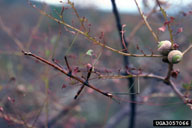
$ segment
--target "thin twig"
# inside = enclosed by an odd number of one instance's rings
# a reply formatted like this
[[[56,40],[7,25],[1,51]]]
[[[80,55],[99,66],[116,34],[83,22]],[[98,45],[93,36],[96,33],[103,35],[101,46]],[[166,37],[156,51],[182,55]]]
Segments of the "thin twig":
[[[78,99],[77,98],[80,94],[85,86],[84,83],[78,91],[74,98],[74,99]],[[92,67],[91,67],[87,75],[86,82],[87,84],[88,82],[92,72]]]
[[[28,52],[22,51],[24,55],[33,57],[42,62],[49,65],[54,68],[58,70],[67,76],[71,78],[80,82],[80,83],[84,84],[88,87],[106,96],[114,100],[115,100],[112,94],[108,92],[104,92],[96,88],[92,85],[86,82],[80,78],[76,76],[75,76],[72,74],[70,74],[62,68],[57,65],[54,64],[36,55],[31,53],[32,52]]]
[[[32,33],[31,33],[27,43],[26,49],[29,50],[30,47],[32,43],[33,39],[33,37],[37,32],[43,20],[43,15],[41,15],[38,20],[36,25],[35,26],[32,30]]]
[[[64,58],[68,69],[69,71],[68,75],[69,74],[72,74],[72,70],[70,66],[69,65],[67,57],[65,56]]]
[[[21,40],[19,40],[13,36],[11,29],[4,25],[4,21],[3,23],[2,19],[0,15],[0,26],[3,30],[5,32],[11,37],[17,46],[20,50],[23,50],[24,48],[21,42],[19,41]]]
[[[166,81],[163,81],[167,84],[171,83],[170,82],[171,72],[172,74],[173,68],[173,64],[169,63],[167,75],[164,80]]]
[[[131,75],[133,74],[127,75],[112,75],[114,76],[100,75],[99,78],[102,79],[119,79],[134,78],[142,77],[146,78],[144,77],[149,78],[153,78],[162,80],[163,79],[164,81],[164,77],[150,73],[151,74],[145,73],[141,73],[143,74],[135,75]]]
[[[192,47],[192,45],[190,45],[183,53],[183,55],[187,53]]]
[[[158,37],[152,29],[147,20],[147,19],[146,15],[145,17],[141,9],[138,4],[137,0],[134,0],[138,9],[140,14],[144,21],[147,27],[152,34],[154,38],[156,41],[157,44],[159,42],[159,38]]]
[[[143,73],[139,75],[129,75],[125,76],[121,75],[107,76],[101,75],[100,78],[107,79],[124,79],[132,77],[136,77],[137,79],[137,77],[150,78],[156,79],[164,82],[165,81],[165,77],[157,75],[150,73],[151,74]],[[178,89],[174,83],[170,80],[169,81],[167,84],[170,85],[171,85],[171,86],[176,94],[184,101],[185,101],[185,97],[184,96]]]
[[[33,128],[37,128],[33,126],[32,125],[28,124],[27,123],[16,118],[11,116],[12,115],[5,114],[1,112],[0,113],[0,118],[4,118],[5,120],[10,121],[16,124],[25,125],[27,126],[25,127]]]
[[[170,24],[171,23],[167,23],[169,33],[171,42],[172,44],[172,50],[174,47],[173,45],[174,43],[172,31]],[[168,22],[166,11],[161,7],[159,0],[156,0],[159,7],[161,11],[166,22]]]
[[[65,54],[65,56],[67,56],[75,42],[79,35],[78,31],[75,36],[70,45]]]
[[[149,55],[137,54],[126,53],[119,50],[113,48],[107,45],[100,42],[93,37],[88,34],[88,33],[81,31],[81,30],[70,25],[65,22],[55,18],[52,16],[48,14],[44,11],[37,8],[36,7],[37,6],[32,6],[36,9],[38,9],[39,12],[43,15],[44,15],[57,22],[64,25],[65,26],[75,31],[84,36],[88,39],[92,41],[93,43],[101,46],[107,49],[117,53],[125,56],[140,57],[162,57],[162,55],[158,55],[150,54]]]
[[[128,37],[128,41],[131,41],[135,34],[144,23],[145,25],[145,23],[142,19],[133,29],[130,33]],[[156,10],[156,6],[147,14],[146,19],[150,17]]]
[[[78,12],[75,7],[73,2],[72,2],[69,0],[68,0],[68,4],[70,4],[76,15],[80,23],[83,28],[84,31],[86,31],[86,29],[83,22],[85,21],[82,19],[81,18],[78,13]]]
[[[175,84],[171,81],[169,82],[169,86],[170,84],[176,94],[184,101],[185,104],[185,98],[183,94],[179,91]]]

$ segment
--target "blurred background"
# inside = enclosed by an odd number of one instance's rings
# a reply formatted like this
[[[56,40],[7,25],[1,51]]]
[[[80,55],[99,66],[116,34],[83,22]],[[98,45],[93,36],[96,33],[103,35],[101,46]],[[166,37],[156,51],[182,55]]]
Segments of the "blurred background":
[[[131,101],[128,95],[118,95],[120,104],[86,87],[80,95],[77,100],[73,99],[81,85],[76,81],[67,77],[51,67],[32,58],[24,56],[18,46],[23,47],[26,51],[30,51],[50,61],[54,58],[61,65],[66,69],[66,64],[64,60],[64,56],[68,56],[68,61],[71,67],[77,76],[86,78],[87,74],[86,70],[89,65],[93,65],[97,59],[99,54],[102,54],[95,65],[95,69],[101,70],[101,74],[108,75],[112,75],[124,70],[123,57],[118,54],[102,48],[87,39],[81,35],[74,34],[73,30],[68,29],[62,25],[57,23],[49,18],[40,14],[38,10],[34,8],[25,0],[0,0],[0,127],[5,128],[27,127],[72,128],[94,128],[109,127],[124,128],[128,127],[130,114],[129,109]],[[139,78],[134,81],[134,88],[141,87],[141,93],[137,95],[137,108],[135,128],[146,127],[153,127],[153,120],[189,120],[191,116],[192,112],[179,98],[172,89],[161,81],[150,79]],[[83,0],[76,0],[75,6],[80,16],[86,18],[85,25],[90,35],[112,47],[117,49],[121,49],[119,37],[111,5],[110,0],[103,1]],[[119,10],[122,24],[126,24],[124,37],[129,41],[129,52],[137,54],[151,54],[152,52],[158,54],[155,41],[146,26],[142,24],[142,20],[133,1],[129,3],[124,0],[116,0],[117,5]],[[167,10],[168,15],[176,18],[172,24],[174,40],[179,46],[179,50],[183,51],[192,43],[192,14],[191,10],[192,4],[190,0],[169,0],[168,3],[165,1],[164,9]],[[64,5],[63,18],[65,22],[75,27],[79,28],[80,24],[72,8],[64,1],[59,3],[55,2],[45,4],[41,2],[33,1],[30,2],[58,19]],[[151,73],[162,76],[166,76],[168,65],[158,58],[138,58],[130,57],[130,67],[134,69],[140,69],[144,72]],[[150,14],[148,20],[153,29],[158,35],[161,41],[170,39],[168,30],[161,31],[158,29],[164,25],[164,19],[158,7],[154,13],[150,12],[154,7],[154,1],[148,0],[140,0],[139,3],[145,14]],[[92,74],[89,82],[99,89],[107,92],[122,93],[129,93],[126,79],[96,79],[98,74]],[[181,63],[175,65],[174,69],[181,71],[177,78],[172,78],[180,90],[184,92],[182,85],[191,81],[192,73],[192,51],[189,51],[184,57]],[[78,74],[74,71],[80,69],[84,70]]]

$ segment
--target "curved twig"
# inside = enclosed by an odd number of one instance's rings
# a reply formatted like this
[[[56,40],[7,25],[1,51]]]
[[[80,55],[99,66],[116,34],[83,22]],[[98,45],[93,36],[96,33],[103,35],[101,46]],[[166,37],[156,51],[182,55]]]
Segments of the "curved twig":
[[[139,12],[143,19],[147,27],[152,34],[154,38],[156,41],[157,44],[159,42],[159,38],[158,37],[152,29],[147,20],[147,19],[146,15],[145,17],[141,9],[138,4],[137,0],[134,0],[139,11]]]
[[[187,53],[192,47],[192,45],[190,45],[183,53],[183,55]]]
[[[58,23],[62,24],[67,27],[75,31],[84,36],[95,44],[99,45],[105,48],[114,52],[125,56],[140,57],[163,57],[162,55],[148,54],[150,55],[136,54],[126,53],[119,50],[113,48],[107,45],[102,43],[94,38],[95,37],[90,36],[87,32],[84,32],[79,29],[72,26],[63,21],[56,18],[48,14],[44,11],[40,9],[36,8],[36,6],[33,6],[33,8],[38,9],[38,10],[42,15],[46,16],[55,21]]]

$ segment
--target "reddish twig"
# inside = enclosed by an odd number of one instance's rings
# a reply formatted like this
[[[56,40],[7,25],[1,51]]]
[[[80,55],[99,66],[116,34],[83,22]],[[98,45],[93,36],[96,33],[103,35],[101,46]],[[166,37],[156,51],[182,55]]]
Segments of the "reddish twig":
[[[67,73],[71,75],[72,73],[72,69],[70,67],[66,56],[64,57],[68,70],[70,71]]]
[[[0,112],[0,118],[2,118],[9,122],[12,122],[16,124],[25,125],[25,127],[32,128],[37,128],[33,126],[32,125],[28,124],[27,123],[12,116],[4,113],[2,112]]]
[[[171,83],[170,82],[171,73],[173,70],[173,64],[169,63],[167,76],[165,77],[164,82],[167,84]]]
[[[84,83],[78,91],[75,97],[74,98],[74,99],[78,99],[76,98],[78,97],[85,86]],[[92,66],[89,71],[86,79],[86,83],[88,83],[88,81],[91,75],[92,71]]]
[[[50,66],[58,70],[67,76],[73,79],[78,81],[88,87],[102,94],[103,95],[108,97],[114,100],[115,100],[112,94],[108,92],[104,92],[99,89],[95,88],[94,86],[90,84],[78,77],[73,75],[74,74],[70,74],[62,68],[57,65],[54,64],[36,55],[30,52],[28,52],[22,51],[24,55],[33,57],[42,62],[49,65]]]

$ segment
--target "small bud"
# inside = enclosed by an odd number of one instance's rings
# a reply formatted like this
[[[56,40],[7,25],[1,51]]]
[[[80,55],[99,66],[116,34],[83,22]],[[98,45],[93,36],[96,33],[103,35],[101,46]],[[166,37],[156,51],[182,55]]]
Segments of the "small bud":
[[[175,70],[171,72],[171,76],[176,79],[179,73],[180,73],[179,70]]]
[[[158,46],[158,50],[161,54],[167,56],[165,55],[169,55],[168,54],[171,49],[171,45],[172,45],[170,41],[166,40],[164,41],[159,42]]]
[[[182,60],[183,54],[183,53],[178,50],[171,50],[173,51],[169,52],[168,57],[169,62],[174,64],[178,63]]]

